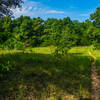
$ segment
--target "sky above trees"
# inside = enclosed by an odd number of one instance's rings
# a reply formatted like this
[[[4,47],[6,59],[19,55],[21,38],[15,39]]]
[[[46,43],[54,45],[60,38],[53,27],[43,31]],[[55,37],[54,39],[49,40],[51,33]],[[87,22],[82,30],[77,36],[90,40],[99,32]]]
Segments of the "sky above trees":
[[[63,18],[69,16],[71,19],[76,20],[83,21],[88,18],[89,18],[90,14],[94,12],[96,9],[96,8],[100,6],[100,0],[24,0],[24,4],[23,5],[22,10],[18,9],[18,8],[13,10],[14,12],[14,14],[15,18],[20,16],[21,15],[33,17],[40,17],[44,19],[47,19],[49,16],[49,18],[53,17],[58,18]]]

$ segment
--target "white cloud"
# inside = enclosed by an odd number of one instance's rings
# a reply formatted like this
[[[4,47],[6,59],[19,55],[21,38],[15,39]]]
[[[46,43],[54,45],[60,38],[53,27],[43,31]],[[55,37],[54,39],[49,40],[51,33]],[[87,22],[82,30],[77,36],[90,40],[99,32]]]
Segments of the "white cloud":
[[[14,14],[15,17],[18,17],[22,15],[28,16],[35,15],[31,13],[34,13],[32,12],[36,13],[38,11],[36,11],[38,7],[38,5],[41,3],[32,1],[28,2],[30,1],[27,2],[27,0],[23,0],[25,1],[22,7],[23,8],[18,9],[20,8],[17,8],[12,10]]]
[[[18,8],[14,9],[13,10],[15,16],[22,15],[28,12],[27,11],[26,9],[28,8],[24,7],[21,9]]]
[[[63,14],[66,12],[62,11],[51,9],[43,5],[39,2],[30,1],[30,2],[26,0],[24,1],[26,1],[23,6],[21,10],[19,8],[13,9],[13,10],[15,17],[18,17],[22,15],[26,16],[37,17],[42,15],[43,17],[44,15],[47,16],[47,14],[53,14],[51,15],[55,14],[53,15],[58,14]]]
[[[24,0],[23,7],[22,5],[21,11],[19,8],[13,9],[14,14],[15,18],[16,18],[22,15],[25,16],[29,16],[33,18],[34,17],[40,17],[44,19],[47,19],[48,17],[51,18],[55,17],[58,18],[63,18],[68,16],[75,20],[78,19],[82,21],[83,19],[88,18],[89,18],[89,16],[91,12],[87,11],[89,12],[83,11],[76,11],[78,10],[74,11],[71,11],[67,10],[69,11],[64,11],[60,9],[54,9],[42,4],[41,2],[36,2],[33,0]],[[79,7],[74,7],[73,5],[68,7],[72,10]],[[52,1],[50,0],[49,0],[47,1]]]
[[[34,10],[37,10],[39,8],[35,7],[34,6]]]
[[[90,16],[90,14],[81,14],[79,15],[85,17]]]
[[[61,14],[66,13],[64,11],[60,11],[54,10],[49,10],[47,11],[46,12],[46,13],[51,14]]]
[[[28,8],[28,10],[32,10],[34,8],[32,6]]]
[[[77,7],[73,6],[70,6],[71,9],[72,7],[72,9]]]

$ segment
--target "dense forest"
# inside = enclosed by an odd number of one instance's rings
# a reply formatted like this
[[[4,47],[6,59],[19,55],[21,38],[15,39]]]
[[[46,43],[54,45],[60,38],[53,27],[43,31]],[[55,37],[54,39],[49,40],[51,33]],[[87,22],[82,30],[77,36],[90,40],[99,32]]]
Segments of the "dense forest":
[[[67,17],[63,19],[49,18],[46,20],[41,19],[40,17],[36,18],[31,18],[27,16],[20,16],[19,18],[13,19],[12,18],[8,16],[6,17],[2,17],[0,20],[0,47],[6,49],[20,49],[28,47],[45,46],[53,45],[58,47],[60,49],[66,50],[71,47],[74,46],[85,46],[92,45],[96,46],[99,45],[100,39],[100,31],[99,24],[100,22],[98,14],[100,13],[100,8],[97,8],[96,12],[90,15],[90,19],[85,20],[84,22],[80,22],[76,20],[72,20],[68,17]]]

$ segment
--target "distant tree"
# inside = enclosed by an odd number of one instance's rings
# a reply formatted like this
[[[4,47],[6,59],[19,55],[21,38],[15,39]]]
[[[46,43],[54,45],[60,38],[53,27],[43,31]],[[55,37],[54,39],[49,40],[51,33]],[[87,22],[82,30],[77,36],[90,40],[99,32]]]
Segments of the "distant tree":
[[[43,31],[44,31],[44,34],[43,33],[42,40],[43,40],[43,44],[44,46],[47,46],[47,45],[53,45],[53,41],[51,41],[51,38],[53,33],[54,25],[53,24],[55,23],[55,21],[57,21],[57,19],[56,18],[49,18],[44,22],[44,30]],[[56,27],[56,26],[55,26]],[[56,28],[55,29],[56,29]]]
[[[58,46],[59,50],[63,53],[61,54],[66,54],[71,47],[76,45],[79,32],[78,34],[77,31],[75,29],[76,26],[74,24],[72,20],[68,17],[66,19],[65,17],[62,21],[62,26],[61,24],[62,28],[61,35],[59,41],[60,42]]]
[[[88,31],[88,39],[91,43],[91,45],[93,41],[98,41],[100,44],[100,29],[95,27],[93,25],[89,27],[87,33]]]
[[[31,39],[33,47],[34,46],[40,46],[40,45],[42,41],[42,36],[44,33],[43,34],[44,26],[44,20],[39,17],[37,18],[33,18],[32,23],[33,23],[32,26],[32,34],[30,34]]]
[[[93,14],[92,13],[90,17],[93,22],[93,26],[92,26],[90,31],[92,31],[91,34],[92,42],[95,48],[98,48],[98,45],[100,50],[100,8],[99,6]]]
[[[92,45],[92,43],[98,45],[98,44],[100,41],[100,28],[95,24],[93,23],[99,23],[99,15],[96,16],[97,12],[95,15],[95,13],[91,15],[91,17],[93,21],[89,20],[83,21],[85,22],[80,22],[76,20],[72,21],[69,17],[63,18],[65,19],[49,18],[46,20],[45,21],[39,17],[37,18],[31,18],[27,16],[21,16],[18,18],[12,20],[10,16],[8,16],[0,18],[0,46],[7,47],[11,49],[15,48],[26,47],[44,46],[54,45],[57,49],[56,48],[56,53],[67,53],[68,50],[73,46],[80,46]],[[98,14],[99,14],[99,8],[98,10]],[[97,18],[98,16],[98,20]]]
[[[93,24],[97,27],[100,27],[100,7],[98,7],[94,13],[90,15],[90,19],[93,20]]]
[[[22,0],[0,0],[0,18],[4,16],[11,16],[12,15],[12,11],[11,8],[21,7]]]
[[[6,40],[12,36],[12,22],[11,17],[4,17],[0,19],[0,43],[4,43]]]
[[[32,19],[30,17],[26,16],[20,16],[20,17],[14,20],[13,21],[13,33],[14,39],[15,37],[17,41],[19,41],[23,42],[25,47],[28,46],[29,46],[29,42],[28,41],[30,37],[29,36],[32,32]]]
[[[84,46],[88,45],[92,45],[91,44],[90,34],[93,34],[89,32],[91,27],[93,27],[93,23],[88,19],[86,20],[80,24],[80,26],[82,34],[80,35],[81,37],[80,36],[81,42],[80,40],[80,45]]]
[[[20,36],[20,40],[24,42],[29,38],[28,35],[32,33],[32,21],[30,17],[24,16],[21,24],[20,25],[19,29],[20,31],[18,35]]]

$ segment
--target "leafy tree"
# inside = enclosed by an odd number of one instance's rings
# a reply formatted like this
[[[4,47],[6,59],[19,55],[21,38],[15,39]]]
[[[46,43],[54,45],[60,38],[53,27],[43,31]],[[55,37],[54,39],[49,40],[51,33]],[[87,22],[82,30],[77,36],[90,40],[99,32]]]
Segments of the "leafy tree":
[[[90,15],[90,19],[93,20],[93,24],[98,27],[100,27],[100,7],[98,7],[94,13]]]
[[[76,20],[72,20],[68,17],[67,17],[63,19],[49,18],[46,20],[45,21],[39,17],[37,18],[33,18],[33,19],[27,16],[20,16],[19,18],[15,19],[12,20],[11,17],[7,16],[8,17],[2,17],[0,20],[0,46],[4,48],[17,49],[28,47],[43,46],[53,45],[57,48],[56,50],[56,54],[60,52],[60,53],[64,54],[73,46],[85,46],[94,44],[92,43],[98,44],[100,41],[100,29],[97,25],[99,22],[99,8],[97,8],[97,11],[93,14],[91,14],[91,19],[94,21],[92,21],[88,19],[86,21],[82,22],[80,22]],[[93,24],[96,23],[98,23],[97,24]]]
[[[25,16],[24,18],[23,16],[23,20],[20,26],[20,34],[17,35],[20,35],[20,40],[24,42],[26,40],[29,38],[28,35],[31,34],[32,28],[32,22],[30,18],[30,17]]]
[[[30,36],[33,42],[32,41],[33,45],[34,46],[39,46],[41,44],[42,40],[42,38],[41,38],[43,34],[44,25],[42,24],[44,24],[44,20],[39,17],[37,18],[33,18],[32,22],[33,20],[32,29],[32,34],[30,34]]]
[[[60,42],[58,46],[59,50],[64,54],[66,54],[69,49],[76,44],[77,40],[77,35],[74,24],[73,23],[70,18],[65,18],[64,20],[63,18],[62,24],[62,28],[61,37],[59,38],[59,42]]]
[[[91,19],[92,21],[93,19],[93,25],[95,26],[92,26],[90,31],[92,31],[91,36],[93,43],[94,47],[97,47],[98,49],[97,45],[99,44],[100,47],[100,8],[99,6],[93,14],[92,13],[90,17]]]
[[[48,18],[44,23],[44,31],[43,29],[44,33],[42,37],[43,43],[41,44],[45,46],[49,45],[53,45],[53,42],[51,41],[52,37],[51,39],[52,36],[51,36],[53,32],[53,27],[52,29],[53,25],[53,22],[54,24],[57,19],[53,18]]]
[[[100,49],[100,42],[97,41],[99,40],[95,40],[94,42],[93,40],[93,44],[94,48],[92,49]]]
[[[80,35],[81,37],[80,36],[81,42],[80,40],[80,45],[84,46],[85,44],[85,46],[90,45],[91,45],[91,41],[90,38],[89,38],[91,33],[90,32],[89,33],[90,29],[93,25],[91,21],[87,19],[87,21],[86,19],[84,23],[83,21],[80,25],[81,31],[82,34]]]
[[[0,17],[7,16],[11,16],[12,15],[12,11],[11,8],[21,7],[22,0],[0,0]]]
[[[0,33],[0,43],[2,43],[6,41],[6,40],[12,36],[12,22],[11,17],[3,17],[5,18],[1,18],[0,21],[0,30],[1,28]]]

